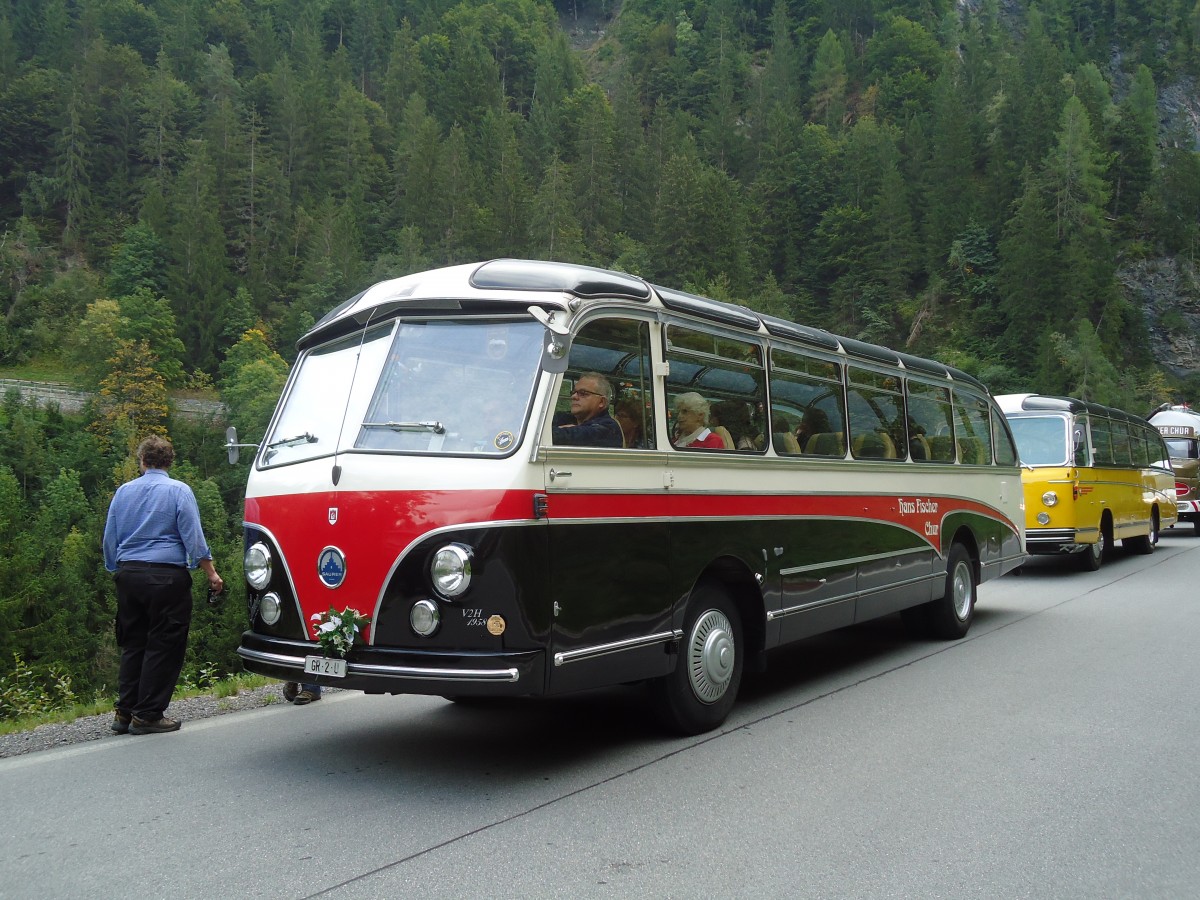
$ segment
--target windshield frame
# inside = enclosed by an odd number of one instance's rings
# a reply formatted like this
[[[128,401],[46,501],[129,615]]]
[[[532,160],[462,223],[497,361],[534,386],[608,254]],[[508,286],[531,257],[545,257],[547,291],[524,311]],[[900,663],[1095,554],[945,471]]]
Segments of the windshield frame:
[[[343,454],[505,458],[516,452],[529,432],[531,406],[542,377],[540,362],[545,328],[526,312],[482,315],[427,315],[392,318],[306,349],[297,360],[255,464],[262,470]],[[435,414],[378,417],[381,392],[395,379],[393,365],[421,351],[419,342],[404,343],[416,335],[435,335],[424,328],[460,327],[473,330],[442,337],[466,345],[471,337],[482,338],[487,356],[447,352],[438,358],[427,352],[426,361],[448,373],[459,366],[462,378],[475,377],[477,391],[449,380],[440,393],[453,404]],[[504,406],[503,423],[482,439],[466,438],[467,429],[478,424],[469,416],[489,406]],[[494,356],[497,334],[513,337],[500,356]],[[511,345],[511,359],[504,359]]]

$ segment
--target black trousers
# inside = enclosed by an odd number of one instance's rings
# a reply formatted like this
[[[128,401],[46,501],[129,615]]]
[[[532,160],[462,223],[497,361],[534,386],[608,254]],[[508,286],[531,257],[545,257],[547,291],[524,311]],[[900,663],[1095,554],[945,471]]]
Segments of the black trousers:
[[[122,563],[115,577],[117,600],[116,639],[122,650],[118,682],[119,691],[117,709],[145,720],[155,720],[161,717],[169,703],[184,662],[192,612],[191,575],[186,568],[136,563]]]

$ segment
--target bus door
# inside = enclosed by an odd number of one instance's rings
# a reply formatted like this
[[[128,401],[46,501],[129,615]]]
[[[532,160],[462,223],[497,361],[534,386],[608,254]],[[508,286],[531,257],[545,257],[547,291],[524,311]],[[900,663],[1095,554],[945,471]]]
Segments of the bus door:
[[[668,525],[663,505],[665,493],[663,455],[657,448],[650,354],[650,321],[606,316],[585,324],[573,341],[567,371],[562,378],[554,413],[544,430],[540,454],[544,470],[550,550],[549,573],[552,633],[548,691],[558,693],[621,680],[637,680],[667,674],[671,661],[671,599],[668,593]],[[572,412],[572,393],[576,401],[597,402],[594,393],[608,393],[607,410],[621,430],[590,434],[579,444],[569,429],[555,430],[576,420]]]

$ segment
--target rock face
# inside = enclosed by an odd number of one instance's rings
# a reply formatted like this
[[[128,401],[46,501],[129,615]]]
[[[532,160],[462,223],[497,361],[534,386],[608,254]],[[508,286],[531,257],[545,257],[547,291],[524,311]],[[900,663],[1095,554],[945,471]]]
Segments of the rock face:
[[[1150,339],[1150,347],[1156,361],[1166,370],[1179,377],[1186,377],[1200,373],[1200,286],[1195,269],[1189,262],[1168,257],[1139,261],[1120,270],[1118,276],[1126,296],[1143,310]]]

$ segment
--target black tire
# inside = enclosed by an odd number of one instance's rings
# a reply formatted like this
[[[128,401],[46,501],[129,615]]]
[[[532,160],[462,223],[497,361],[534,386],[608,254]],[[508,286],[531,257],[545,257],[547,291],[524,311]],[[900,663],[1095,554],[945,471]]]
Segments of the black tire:
[[[1110,540],[1103,520],[1098,533],[1098,540],[1079,554],[1081,567],[1085,571],[1096,571],[1100,569],[1106,556]]]
[[[651,696],[660,714],[672,729],[682,734],[692,735],[712,730],[724,722],[735,703],[743,672],[745,650],[741,619],[736,607],[724,587],[713,582],[701,582],[693,591],[688,603],[683,639],[674,671],[650,683]]]
[[[1200,517],[1197,517],[1193,522],[1194,536],[1200,536]]]
[[[947,563],[945,591],[943,597],[926,604],[926,616],[929,629],[932,636],[946,640],[958,639],[966,635],[972,623],[977,597],[977,583],[975,566],[970,554],[961,543],[954,543],[951,548]]]
[[[1137,554],[1146,555],[1153,553],[1155,546],[1158,542],[1160,529],[1157,510],[1152,510],[1150,529],[1148,534],[1124,540],[1123,545],[1129,550]]]

